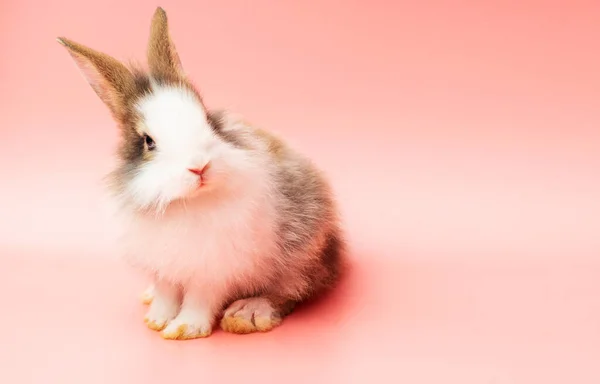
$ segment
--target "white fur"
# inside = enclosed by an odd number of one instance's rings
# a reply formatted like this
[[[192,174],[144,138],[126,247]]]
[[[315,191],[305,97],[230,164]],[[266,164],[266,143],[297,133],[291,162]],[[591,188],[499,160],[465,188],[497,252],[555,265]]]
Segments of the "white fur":
[[[231,180],[226,180],[233,170],[251,174],[255,163],[249,159],[247,153],[236,148],[220,139],[208,124],[205,110],[192,92],[184,88],[174,87],[159,87],[155,85],[153,93],[139,101],[137,107],[143,118],[139,129],[153,138],[156,144],[156,148],[153,154],[154,158],[143,167],[128,188],[128,193],[140,207],[155,208],[160,212],[174,200],[189,197],[197,192],[199,176],[192,173],[187,169],[201,169],[210,162],[210,171],[206,176],[206,189]]]
[[[190,291],[185,296],[179,313],[167,326],[163,331],[163,337],[168,338],[188,338],[205,337],[211,334],[216,311],[219,305],[217,292],[203,291]]]
[[[152,295],[152,303],[148,312],[145,317],[145,321],[158,330],[167,326],[178,314],[180,307],[180,300],[179,291],[176,286],[169,284],[161,283],[159,289],[153,290]]]
[[[229,283],[239,282],[247,276],[256,276],[259,269],[271,264],[264,261],[275,253],[274,225],[276,216],[271,178],[271,165],[266,152],[241,150],[222,140],[207,123],[205,110],[190,92],[182,88],[159,88],[155,86],[154,93],[139,102],[138,109],[142,114],[144,123],[141,128],[156,141],[154,157],[134,178],[126,190],[129,199],[140,207],[156,207],[156,215],[125,214],[122,243],[127,261],[169,282],[180,284],[197,292],[204,291],[218,297]],[[211,165],[206,176],[206,185],[197,190],[198,176],[189,172],[187,168],[199,168],[209,161]],[[206,303],[210,298],[202,298]]]

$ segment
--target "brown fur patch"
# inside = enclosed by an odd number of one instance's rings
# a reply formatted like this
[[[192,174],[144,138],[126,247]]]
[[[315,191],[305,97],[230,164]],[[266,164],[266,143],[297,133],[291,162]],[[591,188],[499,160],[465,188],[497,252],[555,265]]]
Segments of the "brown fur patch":
[[[174,44],[169,35],[168,22],[166,13],[162,8],[158,7],[154,14],[151,23],[150,34],[147,51],[147,58],[149,67],[153,77],[159,82],[176,83],[185,77],[184,76],[180,59]]]
[[[268,150],[273,156],[276,159],[281,159],[283,155],[285,147],[282,141],[277,137],[273,134],[265,130],[258,128],[255,129],[255,134],[263,140],[267,144]]]
[[[104,103],[108,106],[114,117],[118,120],[122,119],[128,112],[128,106],[131,102],[138,94],[138,84],[134,76],[130,70],[117,60],[101,52],[92,49],[63,37],[57,40],[65,46],[76,63],[96,93]]]
[[[152,79],[161,85],[167,85],[187,88],[190,91],[195,95],[199,103],[203,104],[202,98],[196,87],[186,76],[184,71],[175,45],[170,35],[167,14],[161,7],[157,7],[151,22],[150,33],[147,49],[147,59]]]
[[[238,148],[247,149],[252,149],[252,145],[239,134],[239,132],[225,129],[232,124],[226,111],[218,110],[207,112],[207,119],[209,124],[215,133],[225,141]]]

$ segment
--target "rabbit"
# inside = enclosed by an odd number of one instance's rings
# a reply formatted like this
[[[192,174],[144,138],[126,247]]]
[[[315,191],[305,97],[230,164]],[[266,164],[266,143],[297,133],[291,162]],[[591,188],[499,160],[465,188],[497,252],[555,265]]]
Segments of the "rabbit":
[[[169,31],[166,12],[158,6],[152,18],[147,53],[148,71],[136,65],[125,65],[114,58],[64,37],[56,38],[66,49],[89,84],[108,109],[120,132],[116,166],[106,177],[110,199],[118,205],[118,220],[121,230],[118,246],[126,263],[152,279],[152,284],[142,296],[148,307],[144,320],[147,326],[168,340],[183,340],[209,337],[218,324],[226,332],[241,334],[269,331],[280,325],[298,304],[317,297],[335,288],[347,265],[347,247],[341,225],[340,213],[329,182],[323,172],[307,157],[293,149],[274,134],[252,125],[233,112],[207,108],[198,90],[186,76]]]

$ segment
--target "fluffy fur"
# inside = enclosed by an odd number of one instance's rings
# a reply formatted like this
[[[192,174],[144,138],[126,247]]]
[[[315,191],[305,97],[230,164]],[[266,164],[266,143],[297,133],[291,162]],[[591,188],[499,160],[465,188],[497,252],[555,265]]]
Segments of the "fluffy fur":
[[[271,134],[252,126],[229,112],[208,110],[198,92],[185,76],[177,52],[168,32],[166,13],[159,7],[153,17],[148,48],[149,73],[125,66],[109,56],[64,38],[58,40],[65,46],[94,90],[110,110],[122,133],[119,155],[120,164],[109,176],[111,192],[120,205],[119,218],[123,226],[122,244],[125,258],[133,265],[151,275],[155,284],[144,293],[144,301],[150,305],[145,320],[149,327],[162,332],[163,338],[184,339],[209,336],[218,317],[224,330],[239,333],[269,330],[278,325],[296,304],[322,293],[336,284],[344,267],[344,247],[334,200],[326,179],[312,163]]]

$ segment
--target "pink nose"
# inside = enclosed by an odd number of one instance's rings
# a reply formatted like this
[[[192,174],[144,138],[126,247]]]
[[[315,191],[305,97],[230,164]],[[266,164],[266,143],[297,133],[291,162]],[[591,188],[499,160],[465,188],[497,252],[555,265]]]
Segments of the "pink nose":
[[[207,164],[202,168],[190,168],[188,169],[190,172],[199,176],[201,176],[205,173],[209,166],[209,164]]]

